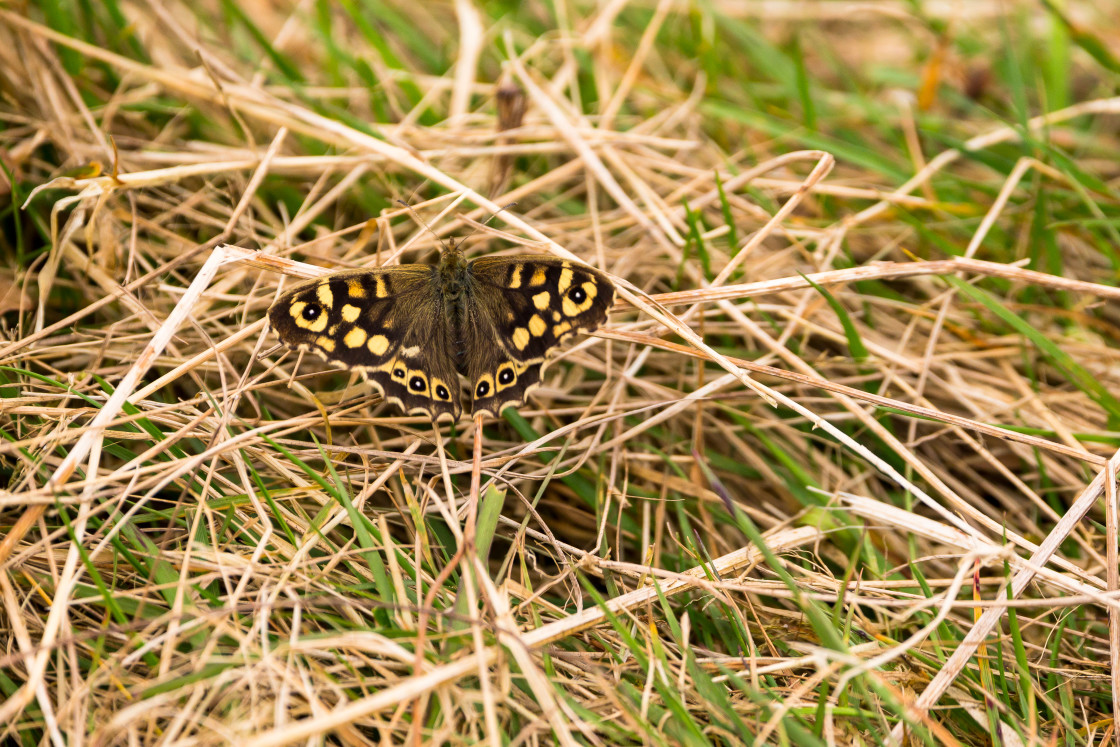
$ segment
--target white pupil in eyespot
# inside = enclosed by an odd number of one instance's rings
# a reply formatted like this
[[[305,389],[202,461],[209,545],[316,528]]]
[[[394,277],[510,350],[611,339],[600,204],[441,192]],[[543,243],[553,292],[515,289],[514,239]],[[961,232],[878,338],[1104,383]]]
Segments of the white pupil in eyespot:
[[[410,381],[410,387],[416,391],[420,391],[424,389],[424,381],[419,377],[413,377]]]
[[[481,397],[486,395],[489,389],[489,386],[487,382],[479,382],[477,389],[477,395]]]
[[[506,369],[499,375],[499,379],[503,384],[507,384],[511,382],[514,377],[512,371]]]
[[[570,296],[571,300],[577,303],[581,303],[585,299],[586,295],[582,288],[577,288],[570,291]]]
[[[319,306],[309,305],[303,309],[302,315],[304,319],[310,321],[315,319],[320,315],[320,310]]]

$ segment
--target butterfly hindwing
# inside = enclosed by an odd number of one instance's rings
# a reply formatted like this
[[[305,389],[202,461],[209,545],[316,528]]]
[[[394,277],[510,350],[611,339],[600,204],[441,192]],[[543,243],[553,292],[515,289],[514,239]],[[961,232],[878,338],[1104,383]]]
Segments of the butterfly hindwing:
[[[341,272],[304,283],[281,296],[269,309],[269,321],[283,343],[295,349],[313,351],[332,364],[362,371],[370,383],[389,401],[410,413],[424,413],[436,421],[445,415],[456,421],[460,414],[459,385],[452,353],[451,333],[440,298],[437,272],[427,265],[406,265],[397,267]]]
[[[483,307],[475,305],[473,309],[475,313],[469,316],[475,322],[464,327],[466,346],[465,373],[468,379],[473,399],[472,415],[482,413],[497,417],[505,407],[516,407],[524,403],[528,393],[541,382],[541,369],[547,360],[518,361],[501,345],[489,344],[485,341],[497,339],[493,324]]]
[[[578,333],[594,331],[603,323],[614,300],[614,286],[605,274],[582,263],[547,256],[482,257],[469,263],[470,288],[463,326],[465,369],[474,399],[473,411],[497,415],[503,408],[522,404],[528,392],[540,383],[542,369],[550,353],[566,339]]]

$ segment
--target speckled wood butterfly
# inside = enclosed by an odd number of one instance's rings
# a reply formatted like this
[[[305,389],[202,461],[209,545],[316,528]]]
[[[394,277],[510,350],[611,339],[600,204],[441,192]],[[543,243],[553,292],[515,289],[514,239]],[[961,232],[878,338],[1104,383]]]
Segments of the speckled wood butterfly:
[[[422,413],[438,421],[446,416],[455,421],[461,415],[459,372],[467,377],[473,394],[473,413],[499,414],[504,408],[522,405],[529,391],[538,385],[549,354],[568,337],[600,327],[613,303],[615,289],[605,274],[581,263],[548,256],[527,255],[465,259],[459,246],[451,244],[435,265],[413,264],[376,269],[338,272],[303,284],[285,293],[269,308],[269,322],[284,344],[299,350],[311,350],[332,364],[361,371],[384,398],[411,413]]]

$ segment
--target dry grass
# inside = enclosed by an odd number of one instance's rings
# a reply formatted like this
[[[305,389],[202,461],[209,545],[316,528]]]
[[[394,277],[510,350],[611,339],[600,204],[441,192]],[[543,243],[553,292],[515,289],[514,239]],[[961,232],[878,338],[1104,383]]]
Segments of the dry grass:
[[[3,214],[0,369],[0,732],[10,744],[566,743],[1115,744],[1120,650],[1115,471],[1120,463],[1117,152],[1116,10],[1068,2],[1068,26],[1047,6],[1011,1],[971,4],[952,22],[940,3],[885,3],[837,14],[837,3],[527,5],[288,3],[64,3],[0,10],[0,151],[11,205]],[[500,420],[435,427],[384,404],[355,377],[276,350],[263,316],[286,275],[432,259],[440,244],[394,201],[410,202],[441,237],[471,233],[470,252],[543,251],[581,258],[617,277],[621,298],[607,326],[553,362],[531,405]]]

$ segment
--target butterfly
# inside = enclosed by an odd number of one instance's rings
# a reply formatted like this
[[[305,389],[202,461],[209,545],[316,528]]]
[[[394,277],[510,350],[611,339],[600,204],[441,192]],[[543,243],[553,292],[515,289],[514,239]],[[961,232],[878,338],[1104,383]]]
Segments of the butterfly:
[[[498,415],[502,410],[523,404],[529,391],[540,384],[542,371],[555,347],[580,332],[592,332],[604,322],[614,300],[615,288],[605,273],[578,262],[544,255],[493,256],[467,260],[454,242],[445,249],[436,265],[412,264],[374,269],[337,272],[302,284],[280,296],[268,310],[269,323],[284,344],[299,351],[310,350],[336,366],[361,371],[382,397],[410,414],[421,413],[437,422],[446,418],[456,422],[462,414],[460,374],[467,378],[473,398],[472,414]]]

